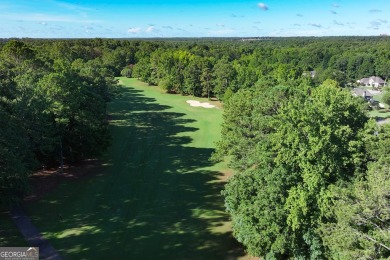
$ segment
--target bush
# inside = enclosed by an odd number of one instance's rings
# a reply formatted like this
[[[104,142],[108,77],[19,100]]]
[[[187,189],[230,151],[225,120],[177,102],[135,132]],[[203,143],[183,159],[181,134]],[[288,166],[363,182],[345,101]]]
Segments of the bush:
[[[121,72],[121,75],[128,78],[131,78],[133,73],[132,74],[133,70],[132,65],[130,65],[126,66]]]

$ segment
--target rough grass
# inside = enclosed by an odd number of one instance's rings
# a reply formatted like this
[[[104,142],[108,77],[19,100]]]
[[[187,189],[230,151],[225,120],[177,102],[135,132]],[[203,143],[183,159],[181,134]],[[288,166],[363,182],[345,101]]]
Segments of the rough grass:
[[[27,245],[22,236],[17,229],[16,225],[14,224],[6,211],[1,212],[0,210],[0,247],[22,247],[27,246]]]
[[[156,87],[150,87],[134,79],[121,78],[122,83],[127,86],[120,86],[118,96],[109,106],[109,111],[112,117],[110,127],[113,137],[112,145],[102,159],[103,165],[96,176],[75,182],[65,181],[58,189],[39,201],[27,205],[27,212],[56,249],[68,259],[234,259],[244,255],[231,235],[228,215],[224,212],[223,199],[220,194],[223,184],[220,180],[227,165],[211,163],[209,158],[220,135],[220,128],[222,121],[222,110],[217,108],[209,109],[189,106],[185,101],[190,98],[177,95],[164,94]]]

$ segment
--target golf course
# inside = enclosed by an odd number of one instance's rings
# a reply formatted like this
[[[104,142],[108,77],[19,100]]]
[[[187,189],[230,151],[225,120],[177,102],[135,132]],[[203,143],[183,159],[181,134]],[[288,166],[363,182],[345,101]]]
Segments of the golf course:
[[[25,205],[25,210],[42,233],[65,259],[236,259],[244,256],[243,250],[232,237],[228,215],[224,211],[224,203],[221,194],[228,169],[225,163],[216,164],[209,161],[215,142],[219,139],[222,120],[222,108],[191,107],[186,101],[194,98],[186,96],[166,94],[157,87],[152,87],[135,79],[121,78],[117,94],[108,107],[112,144],[100,160],[102,165],[96,168],[96,173],[76,181],[64,181],[56,189],[39,200]],[[195,98],[196,101],[207,102],[207,99]]]

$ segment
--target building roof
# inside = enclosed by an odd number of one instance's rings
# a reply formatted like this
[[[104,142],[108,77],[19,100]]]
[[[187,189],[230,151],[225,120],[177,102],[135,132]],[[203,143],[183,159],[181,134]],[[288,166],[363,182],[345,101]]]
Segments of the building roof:
[[[354,88],[353,90],[353,94],[356,96],[364,97],[368,98],[366,97],[373,97],[373,94],[372,94],[367,90],[362,89],[358,88]]]
[[[369,82],[369,78],[361,78],[363,79],[358,80],[359,83],[364,84],[368,84]]]
[[[373,76],[369,78],[369,80],[375,83],[377,83],[382,84],[386,82],[381,78],[376,76]]]
[[[363,78],[357,81],[362,84],[376,83],[380,84],[384,84],[386,82],[381,78],[376,76],[372,76],[368,78]]]

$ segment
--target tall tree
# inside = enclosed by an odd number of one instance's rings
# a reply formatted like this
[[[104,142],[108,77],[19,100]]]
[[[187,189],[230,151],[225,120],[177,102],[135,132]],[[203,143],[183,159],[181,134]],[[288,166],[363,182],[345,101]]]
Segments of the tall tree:
[[[359,178],[349,185],[334,190],[333,195],[334,205],[328,209],[336,221],[324,224],[320,227],[325,245],[329,248],[329,258],[336,259],[388,259],[390,255],[390,163],[389,149],[390,135],[390,126],[381,127],[375,126],[367,129],[366,140],[369,148],[369,152],[372,162],[369,164],[367,172],[363,178]]]
[[[200,82],[202,89],[202,96],[207,96],[208,100],[209,98],[210,100],[211,94],[213,91],[213,86],[214,88],[213,81],[212,66],[212,62],[208,59],[203,59],[202,63],[201,64],[201,69]]]
[[[252,95],[248,94],[241,100],[239,92],[228,101],[222,135],[222,140],[217,147],[217,154],[233,155],[231,166],[238,171],[231,180],[224,191],[226,207],[232,216],[234,233],[238,240],[244,243],[251,254],[268,258],[281,258],[292,257],[313,258],[324,257],[325,250],[322,245],[321,237],[318,232],[319,225],[328,218],[327,207],[331,202],[330,196],[331,188],[353,179],[356,174],[364,171],[366,156],[361,135],[367,118],[360,102],[345,91],[341,90],[335,82],[327,81],[321,86],[314,89],[306,88],[272,92]],[[275,102],[277,96],[281,102]]]
[[[231,63],[229,62],[228,57],[224,56],[223,58],[217,61],[215,65],[213,70],[213,74],[215,79],[215,83],[214,92],[218,98],[219,99],[223,99],[223,96],[228,87],[231,85],[235,75],[235,71]]]
[[[191,60],[184,70],[184,74],[185,78],[184,77],[185,90],[185,94],[190,94],[194,96],[200,96],[201,94],[201,84],[200,80],[201,72],[201,62],[199,57],[195,57],[195,58]]]

